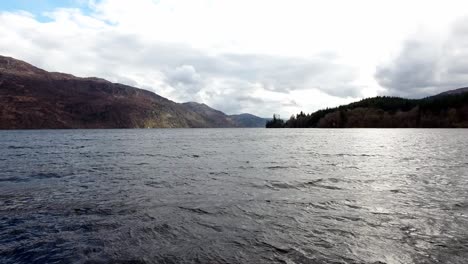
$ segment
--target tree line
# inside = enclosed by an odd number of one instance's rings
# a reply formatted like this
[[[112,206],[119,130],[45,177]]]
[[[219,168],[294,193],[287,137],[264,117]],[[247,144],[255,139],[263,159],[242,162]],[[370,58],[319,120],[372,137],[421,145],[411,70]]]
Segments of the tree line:
[[[468,93],[454,94],[434,96],[421,99],[407,99],[398,97],[380,96],[371,98],[367,98],[360,101],[338,107],[322,109],[310,114],[301,113],[291,116],[286,122],[276,115],[266,124],[267,128],[371,128],[437,128],[468,127]]]

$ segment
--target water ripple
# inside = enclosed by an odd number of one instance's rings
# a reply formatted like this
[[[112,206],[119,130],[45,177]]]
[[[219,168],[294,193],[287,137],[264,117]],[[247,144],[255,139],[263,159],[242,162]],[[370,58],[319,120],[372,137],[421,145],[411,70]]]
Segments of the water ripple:
[[[465,263],[468,258],[468,139],[465,130],[303,130],[226,129],[192,130],[114,130],[0,131],[0,263],[357,263]]]

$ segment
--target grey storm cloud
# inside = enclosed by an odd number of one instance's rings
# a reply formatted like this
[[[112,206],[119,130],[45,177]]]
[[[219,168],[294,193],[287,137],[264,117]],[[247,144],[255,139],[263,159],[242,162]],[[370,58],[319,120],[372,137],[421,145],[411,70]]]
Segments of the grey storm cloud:
[[[449,34],[444,40],[437,37],[431,37],[424,34],[416,34],[406,41],[405,41],[399,54],[391,61],[377,67],[375,77],[378,83],[383,87],[387,89],[386,94],[416,98],[424,97],[442,92],[448,90],[468,86],[468,17],[460,20],[453,24]]]

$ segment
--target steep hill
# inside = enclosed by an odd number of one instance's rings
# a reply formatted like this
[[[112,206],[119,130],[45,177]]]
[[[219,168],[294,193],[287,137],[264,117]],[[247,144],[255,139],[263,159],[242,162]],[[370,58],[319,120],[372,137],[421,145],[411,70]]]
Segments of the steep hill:
[[[226,119],[219,110],[217,116],[193,110],[183,104],[179,104],[148,91],[96,78],[80,78],[69,74],[50,72],[40,69],[27,63],[13,58],[0,56],[0,129],[31,129],[54,128],[138,128],[203,127],[238,127],[239,125]]]

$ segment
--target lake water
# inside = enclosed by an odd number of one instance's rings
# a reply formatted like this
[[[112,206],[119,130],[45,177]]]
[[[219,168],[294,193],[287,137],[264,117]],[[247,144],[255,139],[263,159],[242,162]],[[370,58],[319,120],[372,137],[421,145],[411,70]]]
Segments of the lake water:
[[[391,130],[369,129],[326,130],[308,129],[156,129],[152,130],[78,130],[0,131],[0,263],[464,263],[468,263],[468,130]]]

